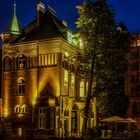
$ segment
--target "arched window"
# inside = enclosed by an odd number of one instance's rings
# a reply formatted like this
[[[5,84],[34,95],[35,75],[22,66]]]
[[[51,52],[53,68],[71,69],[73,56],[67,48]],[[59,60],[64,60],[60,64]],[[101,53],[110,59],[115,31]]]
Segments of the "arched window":
[[[27,58],[23,55],[19,55],[18,59],[17,60],[18,69],[22,69],[26,68],[27,62]]]
[[[12,69],[12,61],[7,55],[4,59],[4,64],[3,62],[4,66],[4,71],[8,71]]]
[[[27,113],[28,111],[28,109],[26,105],[23,105],[21,110],[23,114],[24,113]]]
[[[71,130],[76,131],[77,129],[77,121],[78,121],[77,117],[78,115],[77,114],[78,108],[76,104],[75,104],[72,109],[71,116]]]
[[[15,108],[15,113],[20,113],[21,111],[21,109],[19,105],[18,104]]]
[[[25,80],[23,79],[19,79],[18,82],[18,88],[17,95],[20,96],[24,96],[25,94]]]
[[[80,97],[85,97],[85,93],[84,82],[82,80],[80,83]]]

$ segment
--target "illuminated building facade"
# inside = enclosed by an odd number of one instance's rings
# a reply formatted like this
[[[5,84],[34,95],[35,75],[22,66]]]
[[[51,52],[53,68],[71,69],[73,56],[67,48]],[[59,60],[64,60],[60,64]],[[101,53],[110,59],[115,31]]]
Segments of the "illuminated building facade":
[[[38,13],[36,19],[21,30],[16,15],[16,5],[14,5],[14,14],[9,27],[8,32],[4,32],[2,35],[3,44],[2,49],[2,69],[2,105],[2,117],[4,121],[3,127],[6,135],[17,135],[21,136],[30,135],[54,135],[59,137],[70,136],[81,136],[83,115],[82,111],[84,107],[88,81],[84,76],[77,74],[78,67],[82,72],[81,66],[76,59],[76,55],[82,46],[82,42],[76,38],[78,34],[75,34],[67,28],[66,22],[57,18],[54,10],[48,6],[48,10],[46,12],[44,4],[40,3],[37,6]],[[94,105],[95,101],[91,100],[91,115],[88,121],[88,126],[92,127],[96,125],[96,109]]]
[[[128,59],[129,65],[128,70],[126,74],[125,83],[125,92],[126,94],[129,98],[129,103],[127,116],[132,118],[136,120],[138,128],[140,128],[140,60],[140,34],[132,34],[133,41],[130,52],[128,55]]]
[[[0,67],[1,65],[0,70],[0,118],[2,118],[2,59],[0,59]],[[2,58],[2,48],[0,48],[0,58]]]

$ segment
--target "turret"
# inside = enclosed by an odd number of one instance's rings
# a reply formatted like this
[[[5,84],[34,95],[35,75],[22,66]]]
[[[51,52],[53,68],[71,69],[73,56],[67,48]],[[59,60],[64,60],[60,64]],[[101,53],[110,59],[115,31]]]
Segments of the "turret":
[[[18,19],[16,13],[16,3],[14,3],[14,10],[12,18],[7,30],[8,31],[3,32],[1,35],[1,36],[3,43],[8,43],[12,41],[20,35],[21,31]]]

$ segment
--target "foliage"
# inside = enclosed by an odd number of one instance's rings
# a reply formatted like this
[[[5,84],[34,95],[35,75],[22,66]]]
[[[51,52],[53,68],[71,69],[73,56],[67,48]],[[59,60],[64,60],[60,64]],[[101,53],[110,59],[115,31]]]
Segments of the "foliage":
[[[107,4],[105,0],[95,0],[93,4],[92,2],[86,1],[81,5],[77,7],[80,16],[76,23],[79,29],[80,37],[85,41],[83,52],[82,49],[80,53],[79,61],[90,65],[89,74],[89,85],[86,106],[88,109],[91,96],[93,90],[93,96],[97,98],[97,105],[99,112],[102,116],[111,115],[115,114],[123,116],[126,111],[127,107],[127,98],[124,94],[124,76],[128,66],[126,58],[129,50],[130,42],[130,38],[128,33],[123,24],[118,25],[115,21],[114,17],[115,13],[111,6]]]
[[[100,117],[106,117],[118,115],[118,116],[122,116],[122,117],[126,114],[128,103],[128,97],[124,95],[118,94],[114,94],[100,93],[97,99],[97,106],[99,110],[98,111]]]
[[[93,128],[88,128],[86,133],[86,137],[88,138],[92,138],[95,137],[93,138],[97,137],[101,137],[101,128],[97,127]]]

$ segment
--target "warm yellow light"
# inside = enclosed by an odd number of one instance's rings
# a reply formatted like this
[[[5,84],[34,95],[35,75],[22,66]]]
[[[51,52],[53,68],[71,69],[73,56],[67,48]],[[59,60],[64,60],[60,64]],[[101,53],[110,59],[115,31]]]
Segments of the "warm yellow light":
[[[68,52],[65,52],[65,57],[68,57],[69,56]]]
[[[9,113],[7,108],[5,108],[4,111],[4,118],[7,117],[8,117]]]
[[[22,128],[18,128],[18,136],[22,136]]]
[[[17,118],[20,118],[24,116],[24,114],[20,113],[16,115],[19,117]]]
[[[5,97],[3,101],[4,103],[3,111],[4,111],[3,117],[8,117],[10,113],[9,108],[9,101],[10,103],[9,96],[9,91],[11,91],[7,88],[4,88],[5,95],[3,96]],[[9,82],[5,82],[4,80],[4,85],[9,85],[10,83]]]
[[[32,105],[35,106],[36,105],[37,97],[37,91],[34,91],[32,95]]]
[[[49,99],[49,106],[55,106],[55,99]]]

